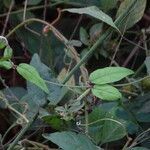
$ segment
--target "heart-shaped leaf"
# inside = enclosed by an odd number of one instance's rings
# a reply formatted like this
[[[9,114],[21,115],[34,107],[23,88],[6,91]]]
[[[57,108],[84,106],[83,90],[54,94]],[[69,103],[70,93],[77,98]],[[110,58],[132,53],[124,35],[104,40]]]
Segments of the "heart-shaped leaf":
[[[78,149],[83,150],[98,150],[98,149],[85,135],[81,134],[77,134],[73,132],[69,132],[63,131],[65,132],[57,132],[50,134],[46,134],[42,135],[45,136],[43,137],[51,141],[56,144],[61,148],[64,150],[80,150]],[[101,150],[100,148],[99,150]]]
[[[100,106],[95,108],[89,115],[88,117],[89,119],[89,136],[98,144],[99,142],[103,143],[112,142],[110,141],[115,141],[124,137],[127,133],[125,127],[124,121],[123,121],[116,117],[115,112],[115,110],[118,108],[112,103],[105,103]]]

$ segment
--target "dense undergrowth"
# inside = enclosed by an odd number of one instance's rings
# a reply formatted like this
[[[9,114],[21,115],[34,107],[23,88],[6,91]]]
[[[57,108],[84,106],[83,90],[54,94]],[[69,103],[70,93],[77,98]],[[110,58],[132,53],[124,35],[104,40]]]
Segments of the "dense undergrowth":
[[[0,150],[21,150],[25,149],[46,150],[55,150],[57,149],[70,150],[146,150],[150,149],[150,62],[150,1],[144,0],[27,0],[23,1],[19,0],[0,0],[0,101]]]

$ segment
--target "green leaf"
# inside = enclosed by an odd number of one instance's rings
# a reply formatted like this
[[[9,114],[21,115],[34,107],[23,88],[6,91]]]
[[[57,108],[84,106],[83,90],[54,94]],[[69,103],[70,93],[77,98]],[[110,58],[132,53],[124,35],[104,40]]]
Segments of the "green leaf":
[[[99,107],[95,108],[94,108],[90,114],[89,113],[88,118],[89,124],[92,124],[88,126],[89,131],[88,135],[89,133],[89,135],[93,140],[96,144],[100,143],[101,141],[102,127],[103,129],[104,120],[100,120],[103,119],[104,119],[107,113],[107,112],[103,110]],[[110,111],[109,109],[108,113]]]
[[[123,19],[120,27],[118,27],[119,29],[125,31],[123,30],[128,29],[138,22],[142,17],[143,16],[146,5],[146,0],[137,0],[129,14]],[[133,0],[124,0],[121,4],[119,8],[117,13],[117,17],[121,16],[124,12],[125,14],[126,9],[130,3],[132,3]]]
[[[88,41],[89,36],[86,30],[82,27],[80,29],[80,41],[84,44],[88,46],[89,44],[89,39]]]
[[[5,48],[8,44],[8,42],[6,38],[2,36],[0,36],[0,49],[1,49]]]
[[[20,87],[9,87],[9,89],[5,88],[4,90],[3,88],[3,93],[4,93],[6,98],[7,98],[8,101],[11,101],[11,103],[14,102],[18,101],[16,99],[16,98],[20,100],[27,92],[24,88]],[[9,90],[11,90],[12,93],[11,94]],[[13,97],[12,95],[13,93]]]
[[[29,120],[33,118],[35,114],[39,111],[41,105],[42,107],[45,103],[45,99],[39,99],[42,97],[38,97],[39,94],[37,93],[38,94],[28,93],[21,98],[21,102],[24,103],[28,104],[28,111],[26,111],[26,115]]]
[[[102,31],[103,27],[103,23],[98,23],[96,24],[95,24],[91,27],[89,33],[90,31],[89,35],[90,33],[90,40],[94,42],[95,42],[95,41],[99,36]]]
[[[32,98],[32,102],[36,103],[39,106],[44,106],[46,104],[47,100],[46,98],[47,96],[43,90],[34,84],[30,82],[27,82],[27,89],[29,97],[30,97],[31,94]],[[50,78],[51,71],[50,70],[46,65],[42,63],[39,56],[37,55],[39,54],[34,54],[32,57],[31,62],[30,60],[30,65],[34,67],[37,71],[42,79],[47,80],[51,79]],[[49,89],[49,93],[51,93],[50,91]],[[48,85],[47,86],[48,88]]]
[[[79,150],[77,149],[84,150],[98,150],[98,149],[86,136],[81,134],[77,134],[73,132],[69,132],[68,130],[68,132],[64,131],[65,132],[57,132],[50,134],[44,134],[43,137],[51,141],[56,144],[61,148],[64,150]]]
[[[48,82],[48,81],[56,83],[58,83],[58,81],[55,77],[53,71],[47,66],[43,63],[42,63],[38,54],[34,54],[30,63],[38,72],[41,78],[47,81],[46,84],[49,91],[48,95],[47,95],[38,87],[32,83],[31,82],[27,82],[27,88],[28,94],[27,98],[30,97],[28,98],[32,97],[32,101],[33,101],[39,106],[44,106],[47,101],[47,99],[50,103],[50,105],[55,105],[62,100],[64,91],[63,89],[67,87],[63,87],[61,88],[60,86],[49,83]],[[24,101],[26,98],[25,96]]]
[[[150,56],[147,56],[144,63],[145,63],[147,70],[147,72],[150,76]]]
[[[62,11],[67,11],[73,13],[81,14],[85,14],[93,17],[106,23],[114,28],[118,30],[118,29],[114,23],[111,17],[110,17],[98,8],[99,7],[93,6],[89,6],[91,7],[79,8],[65,9]]]
[[[115,87],[108,85],[94,85],[94,88],[93,86],[92,91],[93,95],[94,95],[99,98],[103,100],[111,101],[120,99],[122,96],[120,92]]]
[[[125,123],[124,123],[126,127],[126,129],[129,135],[130,134],[136,134],[138,132],[139,126],[138,124],[130,114],[130,112],[128,112],[124,109],[121,107],[117,107],[119,108],[115,111],[117,112],[115,113],[118,118],[123,120]],[[126,106],[125,107],[126,109]]]
[[[105,143],[118,140],[124,137],[127,133],[125,129],[124,124],[121,120],[117,118],[115,114],[115,110],[117,109],[117,106],[111,106],[113,105],[109,103],[105,103],[100,106],[95,108],[89,115],[88,117],[89,119],[89,135],[97,144],[101,142],[102,144]]]
[[[9,46],[7,46],[4,51],[4,53],[3,57],[9,59],[13,58],[12,57],[13,51],[11,47]]]
[[[149,122],[150,122],[150,113],[137,113],[136,117],[139,122],[144,122],[142,123],[146,122],[144,123]],[[149,105],[148,104],[148,106],[149,106]]]
[[[64,120],[63,120],[57,116],[55,115],[46,115],[42,117],[42,120],[44,120],[44,122],[50,125],[53,129],[60,130],[66,128],[66,124],[64,124]]]
[[[0,68],[4,68],[8,70],[12,68],[13,66],[12,62],[8,61],[0,61]]]
[[[113,119],[113,116],[109,114],[108,115],[107,113],[106,118],[111,118],[109,119],[111,120],[107,119],[109,120],[106,119],[104,122],[101,135],[101,143],[107,143],[109,142],[118,140],[124,137],[127,133],[123,124],[115,119],[114,117]]]
[[[39,74],[34,67],[28,64],[22,63],[21,64],[20,63],[18,67],[17,65],[17,72],[28,81],[32,82],[33,83],[39,87],[44,91],[47,93],[49,93],[49,91],[46,85],[44,80],[41,78]]]
[[[131,111],[132,111],[132,112],[136,118],[139,122],[150,122],[150,108],[149,110],[150,106],[150,93],[147,93],[143,95],[139,95],[137,98],[133,99],[132,103],[129,102],[126,107]]]
[[[82,46],[82,43],[78,40],[70,40],[67,44],[71,46],[80,47]]]
[[[92,83],[97,84],[103,84],[112,83],[120,80],[129,75],[133,74],[134,72],[131,70],[126,68],[120,67],[107,67],[105,68],[99,69],[91,73],[89,78]]]
[[[75,113],[82,109],[82,106],[83,108],[85,104],[82,102],[80,101],[82,100],[70,100],[69,105],[70,106],[68,110],[69,113]]]

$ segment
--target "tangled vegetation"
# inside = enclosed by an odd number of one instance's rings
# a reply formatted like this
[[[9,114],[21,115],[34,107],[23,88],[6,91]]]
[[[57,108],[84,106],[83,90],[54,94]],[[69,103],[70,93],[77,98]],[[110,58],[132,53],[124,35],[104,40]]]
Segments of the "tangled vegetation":
[[[150,64],[150,1],[144,0],[23,0],[0,0],[0,33],[0,118],[0,150],[54,150],[58,149],[69,150],[150,150]]]

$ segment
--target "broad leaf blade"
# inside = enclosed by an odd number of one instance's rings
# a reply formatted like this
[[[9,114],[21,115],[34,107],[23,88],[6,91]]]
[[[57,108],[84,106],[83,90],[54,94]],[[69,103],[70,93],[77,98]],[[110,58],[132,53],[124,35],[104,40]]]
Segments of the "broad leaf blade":
[[[89,134],[92,139],[98,144],[99,142],[104,143],[105,143],[118,140],[124,137],[127,133],[124,126],[124,122],[123,122],[119,119],[116,117],[115,112],[118,106],[114,105],[116,103],[105,103],[100,106],[95,108],[89,115]]]
[[[82,27],[80,29],[80,39],[83,44],[88,45],[90,44],[89,41],[88,37],[89,39],[89,36],[86,30]]]
[[[43,63],[41,61],[39,56],[37,55],[39,54],[34,54],[30,63],[30,65],[31,65],[37,70],[40,75],[41,78],[47,81],[46,84],[48,88],[49,92],[48,96],[47,94],[46,96],[45,94],[41,89],[29,82],[27,82],[27,87],[28,93],[30,93],[34,95],[36,103],[39,102],[39,105],[42,106],[43,106],[43,105],[48,99],[52,105],[56,105],[59,101],[60,100],[59,97],[62,90],[59,86],[53,84],[47,83],[48,81],[56,83],[58,83],[58,82],[54,75],[52,70],[47,66]]]
[[[0,61],[0,68],[5,68],[7,70],[11,69],[13,66],[11,62],[9,61]]]
[[[86,136],[81,134],[77,134],[73,132],[56,132],[51,134],[46,134],[42,135],[45,136],[43,137],[51,141],[56,144],[61,148],[64,150],[79,150],[77,149],[84,150],[98,150],[98,149]]]
[[[96,24],[95,24],[91,27],[89,32],[90,36],[90,40],[93,42],[95,42],[95,40],[99,37],[102,32],[103,28],[103,23],[98,23]]]
[[[7,46],[4,51],[4,53],[3,57],[7,59],[11,59],[13,54],[13,51],[11,47],[9,46]]]
[[[106,143],[111,141],[115,141],[120,139],[124,137],[127,133],[123,124],[114,118],[114,116],[108,113],[106,116],[106,119],[104,122],[102,130],[101,139],[101,143]],[[110,120],[108,119],[107,118],[110,118]]]
[[[146,0],[137,0],[133,7],[128,16],[124,18],[122,22],[120,27],[118,27],[119,29],[124,31],[124,29],[128,29],[138,22],[142,17],[143,16],[146,5]],[[119,8],[117,13],[117,17],[121,16],[124,12],[125,13],[127,7],[131,4],[133,0],[124,0],[121,4]]]
[[[28,64],[22,63],[21,64],[20,63],[18,67],[17,65],[17,72],[28,81],[32,82],[33,83],[39,87],[44,91],[47,93],[49,93],[49,91],[46,85],[44,80],[41,78],[39,74],[34,67]]]
[[[73,13],[81,14],[85,14],[93,17],[106,23],[114,28],[118,30],[118,29],[114,23],[111,17],[110,17],[98,8],[99,7],[93,6],[89,6],[91,7],[79,8],[65,9],[62,11],[67,11]]]
[[[8,45],[8,42],[6,38],[2,36],[0,36],[0,49],[6,48],[4,47]]]
[[[99,69],[91,73],[89,78],[92,83],[97,84],[103,84],[112,83],[120,80],[129,75],[133,74],[134,72],[131,70],[126,68],[120,67],[107,67],[105,68]]]
[[[94,85],[94,88],[93,86],[92,91],[93,95],[94,95],[99,98],[103,100],[111,101],[120,99],[122,96],[120,92],[114,87],[109,85]]]

